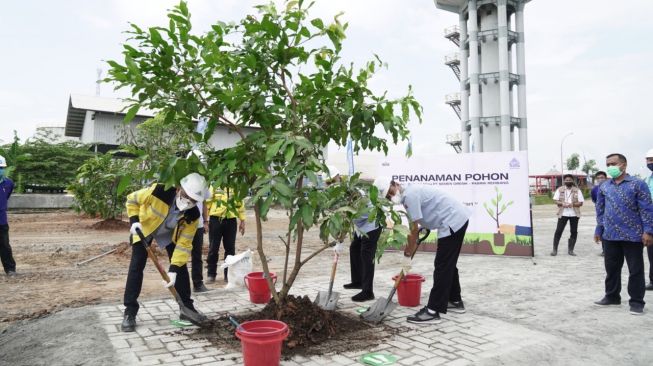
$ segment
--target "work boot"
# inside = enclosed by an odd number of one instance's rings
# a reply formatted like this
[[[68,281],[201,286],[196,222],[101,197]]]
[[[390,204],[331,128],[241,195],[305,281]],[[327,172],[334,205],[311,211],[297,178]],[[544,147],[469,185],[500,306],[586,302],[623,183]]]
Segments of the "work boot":
[[[135,315],[125,314],[121,326],[121,331],[124,332],[131,332],[135,331],[136,322],[135,317]]]
[[[652,281],[646,286],[646,290],[650,291],[653,290],[653,281]]]
[[[200,282],[200,283],[194,286],[193,287],[193,292],[206,292],[210,290],[204,286],[204,282]]]
[[[367,301],[372,300],[375,298],[374,294],[371,292],[361,291],[363,292],[361,292],[357,294],[352,297],[352,301],[357,302],[363,302]]]
[[[575,252],[574,254],[574,249],[576,241],[575,239],[571,239],[571,237],[568,241],[568,254],[571,256],[576,256]]]

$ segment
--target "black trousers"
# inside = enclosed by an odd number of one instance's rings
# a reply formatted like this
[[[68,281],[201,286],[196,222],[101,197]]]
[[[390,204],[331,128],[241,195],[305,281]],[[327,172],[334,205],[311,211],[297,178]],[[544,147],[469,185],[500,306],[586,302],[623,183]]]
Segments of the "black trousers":
[[[2,263],[5,273],[15,272],[16,268],[16,264],[12,253],[12,249],[9,242],[9,225],[0,225],[0,259]]]
[[[461,290],[457,265],[458,260],[468,223],[467,221],[459,230],[455,232],[450,228],[451,235],[438,240],[436,255],[434,263],[435,268],[433,274],[434,279],[428,302],[427,307],[440,313],[447,313],[447,305],[449,301],[461,301]]]
[[[606,273],[605,286],[605,296],[611,300],[620,301],[621,283],[621,275],[623,264],[625,259],[629,269],[628,292],[630,296],[630,305],[644,305],[645,285],[643,250],[643,244],[639,243],[622,241],[609,241],[604,239],[605,249],[604,261]]]
[[[132,254],[127,279],[124,295],[125,314],[136,315],[139,309],[138,298],[142,289],[143,277],[143,272],[148,259],[147,252],[142,243],[139,242],[132,245]],[[191,298],[190,280],[187,265],[185,264],[178,269],[175,287],[184,305],[190,309],[194,310],[193,300]],[[176,244],[170,244],[165,248],[169,258],[171,258]]]
[[[650,283],[653,283],[653,246],[648,246],[647,249],[648,258],[649,262],[649,279]]]
[[[221,218],[211,215],[209,223],[209,250],[207,258],[207,273],[208,277],[216,277],[217,273],[217,264],[219,257],[219,251],[221,240],[224,247],[224,253],[223,260],[228,255],[235,255],[235,245],[237,230],[237,218]],[[227,280],[227,270],[225,267],[224,272],[224,279]]]
[[[553,244],[555,249],[557,249],[563,232],[565,228],[568,220],[570,224],[570,241],[575,244],[577,238],[579,217],[571,217],[563,216],[558,219],[557,224],[556,230],[554,236],[554,240]]]
[[[201,285],[204,281],[204,277],[202,277],[202,248],[204,245],[204,228],[199,227],[197,230],[193,239],[193,248],[190,252],[190,256],[192,265],[191,272],[191,277],[193,280],[193,286],[197,286]]]
[[[365,237],[355,234],[350,246],[350,259],[351,283],[356,284],[362,284],[362,292],[373,293],[373,285],[375,266],[374,260],[378,242],[382,229],[380,227],[367,233]]]

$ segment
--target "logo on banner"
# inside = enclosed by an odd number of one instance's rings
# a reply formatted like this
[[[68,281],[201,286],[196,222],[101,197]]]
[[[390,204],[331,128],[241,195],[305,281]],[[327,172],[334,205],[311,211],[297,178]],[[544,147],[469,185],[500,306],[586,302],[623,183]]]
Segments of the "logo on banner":
[[[510,161],[509,165],[510,169],[519,169],[520,167],[520,162],[515,158],[514,158]]]

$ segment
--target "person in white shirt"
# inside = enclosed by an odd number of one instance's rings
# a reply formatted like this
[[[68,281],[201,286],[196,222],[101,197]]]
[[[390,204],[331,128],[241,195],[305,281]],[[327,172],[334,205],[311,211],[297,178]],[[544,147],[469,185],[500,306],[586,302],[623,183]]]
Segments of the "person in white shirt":
[[[392,200],[396,204],[402,204],[406,210],[410,224],[410,232],[402,263],[402,270],[407,274],[412,266],[411,253],[416,249],[419,226],[432,230],[437,230],[438,236],[437,250],[434,263],[434,280],[427,305],[412,316],[407,317],[407,321],[413,323],[437,323],[441,321],[440,315],[449,311],[461,313],[466,311],[462,300],[457,263],[468,225],[470,215],[470,211],[452,195],[430,186],[409,185],[405,187],[387,177],[378,177],[373,184],[378,188],[379,197],[385,197]]]
[[[584,198],[581,190],[575,185],[573,176],[570,173],[563,176],[564,186],[559,187],[554,194],[553,199],[556,203],[558,207],[557,215],[558,219],[557,225],[553,240],[553,249],[550,255],[556,257],[558,250],[559,242],[567,223],[570,222],[570,237],[568,241],[568,254],[575,257],[574,249],[577,238],[577,232],[580,215],[580,208],[583,204]]]

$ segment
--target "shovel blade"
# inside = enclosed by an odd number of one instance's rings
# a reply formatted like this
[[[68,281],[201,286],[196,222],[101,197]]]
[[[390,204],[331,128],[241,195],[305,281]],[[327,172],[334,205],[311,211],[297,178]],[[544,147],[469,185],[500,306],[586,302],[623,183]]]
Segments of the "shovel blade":
[[[330,297],[328,291],[319,291],[314,303],[320,307],[325,310],[336,310],[338,301],[340,294],[337,292],[331,292]]]
[[[182,302],[179,302],[180,311],[180,315],[183,315],[185,320],[186,320],[197,326],[202,327],[207,321],[208,323],[208,318],[204,315],[194,311],[185,306]]]
[[[361,318],[366,321],[375,323],[379,323],[397,307],[397,304],[393,302],[388,302],[388,299],[381,297],[366,311],[360,314]]]

